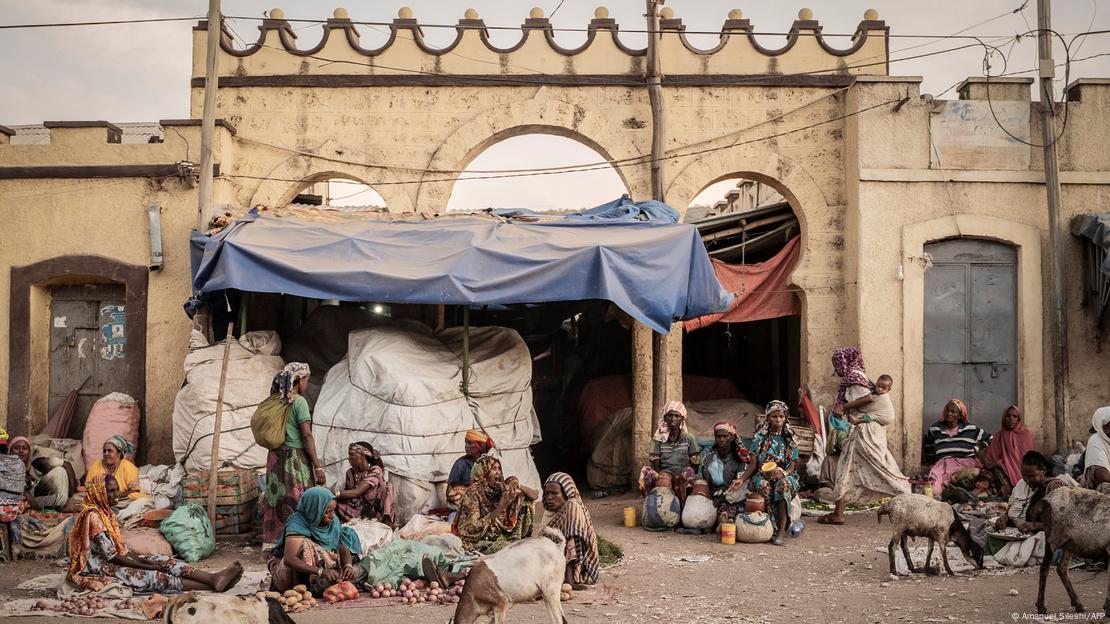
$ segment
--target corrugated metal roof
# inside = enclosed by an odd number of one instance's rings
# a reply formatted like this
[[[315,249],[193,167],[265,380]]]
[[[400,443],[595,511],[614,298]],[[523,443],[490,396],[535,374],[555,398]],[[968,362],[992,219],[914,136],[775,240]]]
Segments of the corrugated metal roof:
[[[121,144],[144,144],[149,143],[152,136],[160,139],[164,137],[163,128],[156,122],[115,123],[122,131]],[[11,145],[45,145],[50,144],[50,131],[41,124],[10,126],[16,133],[10,140]]]

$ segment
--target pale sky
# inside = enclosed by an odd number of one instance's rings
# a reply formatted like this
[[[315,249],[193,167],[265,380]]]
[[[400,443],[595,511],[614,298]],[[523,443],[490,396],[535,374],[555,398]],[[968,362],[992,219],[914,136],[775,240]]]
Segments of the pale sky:
[[[187,116],[192,21],[167,23],[37,29],[0,29],[0,124],[11,126],[53,120],[153,121]],[[945,36],[1004,14],[963,34],[1009,37],[1035,27],[1037,0],[935,0],[929,3],[900,0],[798,0],[747,2],[732,0],[668,0],[689,31],[718,31],[731,8],[741,8],[757,32],[785,32],[801,7],[810,7],[827,35],[852,32],[867,8],[876,8],[891,29],[891,74],[924,76],[921,92],[939,94],[966,77],[983,75],[983,51],[978,47],[901,62],[899,58],[958,47],[968,41],[897,37],[901,35]],[[354,20],[391,21],[401,6],[409,6],[423,23],[452,24],[471,6],[491,26],[520,26],[532,5],[544,9],[556,28],[585,28],[595,8],[603,3],[623,29],[644,29],[642,0],[465,0],[423,0],[359,2],[300,0],[279,3],[288,18],[327,19],[336,6],[345,6]],[[452,208],[512,207],[579,208],[607,201],[623,189],[615,172],[602,172],[458,183]],[[202,16],[208,7],[204,0],[0,0],[0,24]],[[567,139],[521,137],[496,144],[471,163],[471,169],[488,169],[575,164],[600,160],[595,152]],[[1055,0],[1052,26],[1068,40],[1083,31],[1110,29],[1110,0]],[[1071,80],[1081,77],[1110,77],[1110,33],[1077,39],[1072,46]],[[1009,54],[1008,72],[1032,69],[1036,63],[1035,37],[1002,48]],[[228,16],[259,16],[276,4],[251,0],[223,0],[223,13]],[[293,24],[305,49],[318,41],[320,25]],[[442,47],[454,38],[454,29],[425,28],[428,43]],[[234,31],[251,43],[257,38],[257,22],[232,20]],[[364,45],[371,47],[385,39],[384,29],[361,28]],[[493,43],[507,47],[520,38],[512,31],[490,31]],[[584,41],[585,32],[556,33],[561,44],[570,48]],[[716,35],[689,35],[695,46],[712,47]],[[628,32],[621,37],[630,46],[643,47],[645,35]],[[764,46],[781,47],[782,35],[761,35]],[[846,38],[831,38],[832,46],[847,47]],[[1063,46],[1056,44],[1056,62],[1064,61]],[[1000,73],[1002,60],[992,60],[992,74]],[[1063,68],[1058,69],[1058,89],[1064,85]]]

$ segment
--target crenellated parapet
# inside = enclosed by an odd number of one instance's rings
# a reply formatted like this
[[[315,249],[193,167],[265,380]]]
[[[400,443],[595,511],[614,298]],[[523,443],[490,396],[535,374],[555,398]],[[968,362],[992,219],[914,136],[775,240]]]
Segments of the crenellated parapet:
[[[520,39],[506,49],[491,43],[489,28],[474,9],[468,9],[455,26],[455,40],[440,49],[427,44],[423,28],[410,8],[402,8],[388,27],[388,39],[378,47],[363,47],[359,23],[351,19],[346,9],[339,8],[321,27],[321,37],[312,44],[306,43],[303,28],[299,36],[281,9],[273,9],[261,24],[257,41],[243,49],[236,48],[229,32],[223,31],[219,63],[222,86],[342,86],[424,84],[534,83],[553,84],[642,84],[647,50],[624,44],[618,23],[600,6],[588,26],[584,44],[570,49],[559,43],[551,23],[540,8],[533,8],[520,28]],[[678,84],[736,84],[738,77],[815,77],[888,74],[888,29],[875,10],[868,10],[845,48],[828,42],[811,10],[802,9],[786,34],[782,47],[765,47],[740,9],[731,11],[721,27],[718,45],[704,50],[691,43],[681,18],[669,7],[662,10],[660,38],[662,69],[665,79]],[[201,21],[194,29],[193,87],[203,86],[207,22]]]

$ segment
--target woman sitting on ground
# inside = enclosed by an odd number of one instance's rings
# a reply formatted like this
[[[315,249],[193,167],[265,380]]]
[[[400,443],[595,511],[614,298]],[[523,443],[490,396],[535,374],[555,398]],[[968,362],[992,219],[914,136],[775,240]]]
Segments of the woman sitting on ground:
[[[29,508],[35,510],[48,508],[59,510],[65,508],[67,502],[76,492],[78,480],[71,464],[63,459],[52,457],[33,457],[34,449],[29,439],[22,435],[11,439],[9,452],[22,460],[27,469],[27,480],[24,496]]]
[[[1092,427],[1094,431],[1088,440],[1085,452],[1085,461],[1084,478],[1087,487],[1110,495],[1110,405],[1096,409],[1092,417]]]
[[[1002,494],[1009,496],[1012,489],[1022,478],[1022,460],[1026,453],[1035,449],[1033,437],[1024,424],[1022,412],[1016,405],[1011,405],[1003,412],[1000,431],[993,436],[983,456],[984,468],[990,471],[1000,485]]]
[[[491,437],[478,429],[471,429],[466,432],[464,440],[464,455],[454,462],[450,471],[447,484],[447,499],[449,504],[456,508],[463,493],[471,483],[471,476],[474,464],[477,459],[494,448],[495,444]]]
[[[206,572],[164,555],[140,555],[128,552],[121,535],[121,526],[111,507],[116,503],[119,493],[116,480],[101,475],[88,480],[81,510],[76,517],[69,537],[68,548],[70,560],[67,579],[82,590],[97,591],[114,582],[119,582],[133,590],[160,593],[178,593],[183,591],[202,590],[226,591],[236,584],[244,571],[238,561],[216,573]]]
[[[751,491],[762,495],[768,512],[775,524],[775,532],[772,538],[772,544],[784,547],[789,517],[789,506],[796,494],[799,486],[796,470],[799,455],[797,439],[791,427],[786,421],[788,407],[783,401],[773,400],[765,408],[765,420],[756,432],[750,448],[753,460],[744,473],[732,487],[738,489],[746,483]],[[771,463],[775,466],[768,470],[764,470],[764,466]]]
[[[316,595],[321,595],[325,589],[338,582],[347,581],[357,582],[364,571],[355,564],[361,552],[360,539],[353,529],[343,526],[336,514],[337,503],[332,492],[323,487],[317,486],[308,489],[301,495],[294,513],[288,517],[268,561],[272,590],[283,592],[303,583]]]
[[[931,426],[924,439],[926,458],[934,462],[929,472],[935,497],[940,500],[945,486],[954,474],[965,468],[982,468],[978,454],[991,442],[991,434],[969,421],[968,411],[963,402],[957,399],[952,399],[946,403],[940,420]]]
[[[95,461],[88,469],[85,475],[86,483],[98,477],[111,477],[117,484],[121,499],[137,500],[149,496],[140,490],[139,481],[139,470],[127,456],[135,453],[135,446],[122,435],[115,435],[104,442],[102,450],[102,459]]]
[[[534,517],[534,502],[539,498],[536,491],[521,485],[516,477],[504,479],[500,461],[487,453],[479,458],[474,465],[471,484],[460,499],[459,512],[454,521],[453,530],[461,539],[466,550],[479,552],[483,554],[493,554],[515,541],[531,536]]]
[[[695,437],[687,431],[686,419],[688,411],[681,402],[671,401],[665,407],[648,451],[650,465],[642,467],[639,481],[640,493],[644,496],[655,487],[655,482],[662,472],[672,475],[672,488],[681,503],[685,503],[688,488],[693,485],[700,460],[700,447]]]
[[[735,425],[729,422],[721,421],[714,424],[714,446],[707,449],[702,453],[700,464],[701,476],[708,484],[718,513],[718,524],[734,521],[741,507],[742,502],[730,503],[724,498],[729,487],[741,474],[745,466],[744,456],[748,455],[747,449],[742,449]]]
[[[393,517],[394,491],[393,485],[387,482],[380,453],[376,451],[370,443],[361,441],[350,444],[348,450],[348,457],[351,467],[347,470],[343,490],[336,490],[337,506],[337,513],[342,522],[349,522],[357,518],[367,518],[379,521],[393,528]]]
[[[1068,474],[1053,478],[1048,477],[1049,461],[1038,451],[1029,451],[1022,457],[1020,469],[1022,479],[1017,482],[1011,492],[1007,512],[996,520],[995,529],[1001,530],[1007,527],[1016,527],[1021,533],[1029,536],[1024,540],[1007,542],[999,547],[993,555],[996,560],[1005,565],[1016,566],[1036,565],[1044,555],[1043,523],[1033,519],[1033,509],[1037,502],[1059,487],[1069,487],[1078,485]]]
[[[593,527],[590,515],[572,478],[565,472],[557,472],[550,475],[544,483],[543,504],[546,511],[545,525],[561,531],[566,539],[565,553],[567,562],[564,582],[570,584],[576,589],[582,589],[597,583],[599,570],[598,539]]]

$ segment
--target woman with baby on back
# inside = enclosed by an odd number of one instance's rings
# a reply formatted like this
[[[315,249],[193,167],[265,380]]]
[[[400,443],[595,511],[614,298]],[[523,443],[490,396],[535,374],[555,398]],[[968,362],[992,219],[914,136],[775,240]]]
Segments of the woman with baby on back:
[[[844,509],[846,504],[867,504],[886,497],[910,492],[910,485],[887,446],[884,428],[895,420],[895,412],[889,393],[894,380],[888,375],[881,375],[874,386],[866,375],[862,352],[856,347],[844,347],[835,351],[832,357],[833,368],[841,380],[837,401],[833,411],[837,416],[846,417],[851,426],[848,437],[837,464],[833,496],[837,501],[833,512],[818,521],[824,524],[845,524]]]

